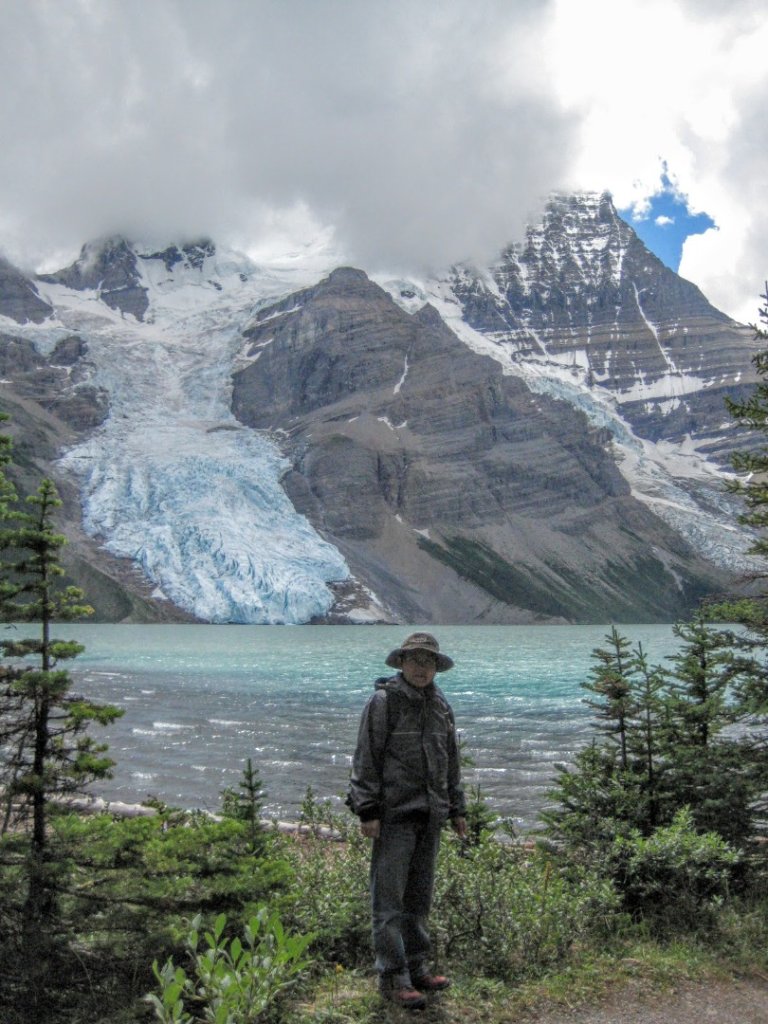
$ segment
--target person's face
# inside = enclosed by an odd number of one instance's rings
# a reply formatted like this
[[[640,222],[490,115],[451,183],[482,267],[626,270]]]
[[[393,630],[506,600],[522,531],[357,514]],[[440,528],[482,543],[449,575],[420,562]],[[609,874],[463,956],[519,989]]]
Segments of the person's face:
[[[437,669],[437,661],[434,655],[425,651],[417,651],[404,656],[402,662],[402,673],[407,682],[416,688],[425,688],[433,682]]]

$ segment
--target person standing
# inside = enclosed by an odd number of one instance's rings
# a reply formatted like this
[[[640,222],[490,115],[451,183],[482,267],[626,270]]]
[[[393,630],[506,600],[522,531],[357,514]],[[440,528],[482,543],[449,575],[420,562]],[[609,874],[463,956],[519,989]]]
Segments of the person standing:
[[[379,679],[363,711],[352,766],[348,804],[360,820],[362,834],[373,840],[370,873],[373,942],[381,996],[406,1009],[419,1009],[425,1005],[425,994],[448,988],[450,979],[430,973],[429,958],[431,948],[427,923],[432,897],[441,829],[448,818],[461,838],[466,836],[465,801],[460,779],[459,749],[453,712],[441,690],[434,684],[435,674],[452,669],[454,662],[439,650],[438,642],[432,634],[421,632],[412,634],[385,659],[387,665],[400,671],[393,677]]]

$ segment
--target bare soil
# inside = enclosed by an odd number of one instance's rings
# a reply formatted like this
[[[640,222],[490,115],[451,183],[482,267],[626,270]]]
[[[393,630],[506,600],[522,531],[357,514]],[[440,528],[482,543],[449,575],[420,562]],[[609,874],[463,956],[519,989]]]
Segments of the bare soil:
[[[541,1011],[521,1020],[520,1024],[622,1024],[768,1024],[768,978],[751,977],[731,980],[710,980],[699,982],[683,982],[666,991],[645,989],[639,985],[622,988],[597,1006],[583,1007],[565,1010],[559,1007],[550,1011]]]

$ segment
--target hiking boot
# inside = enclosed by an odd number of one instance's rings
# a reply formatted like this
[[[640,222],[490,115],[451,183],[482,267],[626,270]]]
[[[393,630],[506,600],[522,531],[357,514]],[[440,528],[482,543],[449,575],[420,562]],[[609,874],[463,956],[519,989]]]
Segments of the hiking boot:
[[[450,979],[441,975],[432,975],[427,973],[422,975],[414,976],[413,981],[414,987],[421,992],[435,992],[444,990],[450,987]]]
[[[382,997],[394,1003],[395,1005],[407,1010],[418,1010],[423,1009],[426,1005],[426,999],[421,993],[410,987],[400,987],[398,988],[385,988],[381,990]]]

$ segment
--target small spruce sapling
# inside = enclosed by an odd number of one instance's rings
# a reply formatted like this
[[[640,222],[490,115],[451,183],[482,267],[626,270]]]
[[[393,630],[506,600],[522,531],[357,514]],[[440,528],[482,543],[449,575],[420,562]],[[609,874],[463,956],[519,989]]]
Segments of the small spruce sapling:
[[[263,850],[265,833],[262,817],[265,795],[262,782],[258,770],[253,767],[252,760],[248,758],[237,789],[228,786],[223,792],[222,810],[224,815],[246,824],[248,832],[248,843],[250,852],[255,853]]]

